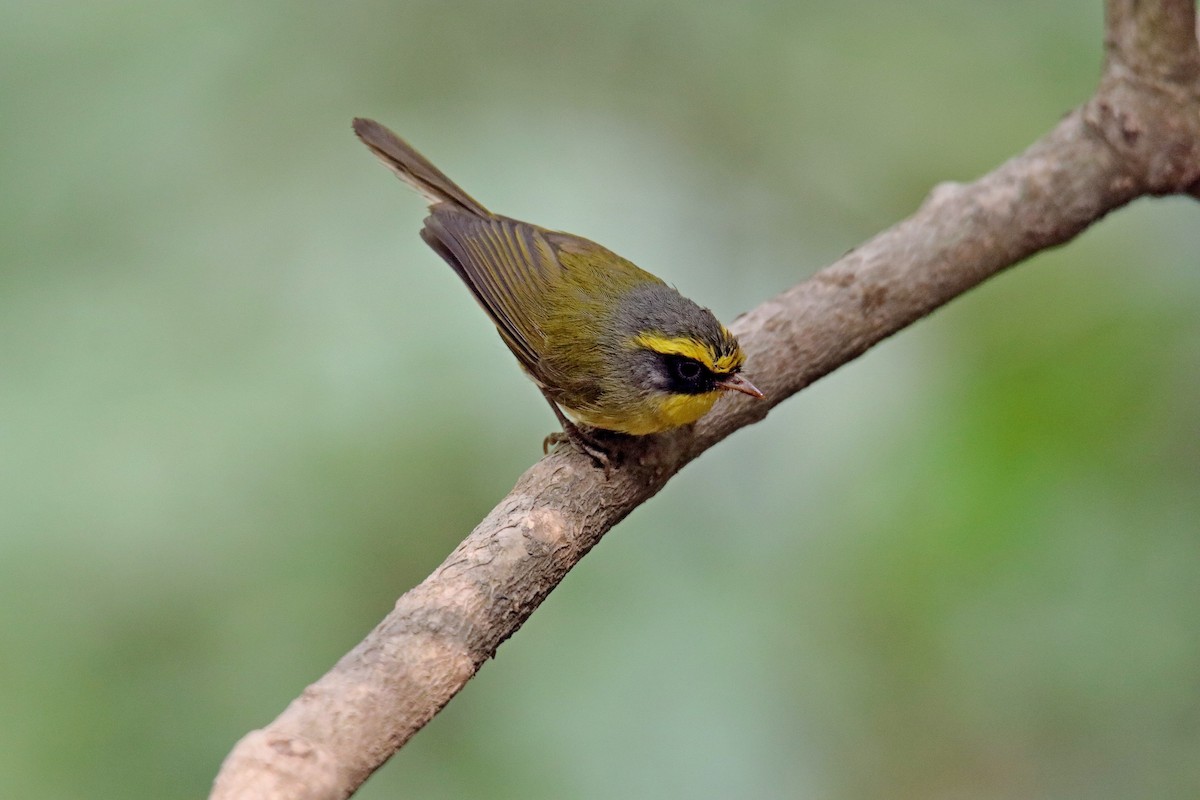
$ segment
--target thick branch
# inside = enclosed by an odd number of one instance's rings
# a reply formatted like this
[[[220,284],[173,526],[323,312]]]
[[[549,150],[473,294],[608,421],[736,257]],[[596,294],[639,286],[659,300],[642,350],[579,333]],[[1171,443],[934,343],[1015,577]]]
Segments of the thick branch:
[[[1193,0],[1109,0],[1108,66],[1097,95],[1019,156],[973,183],[939,185],[916,213],[802,283],[754,309],[732,325],[749,354],[750,368],[769,401],[727,400],[691,430],[621,442],[621,465],[607,476],[575,452],[553,453],[524,473],[513,490],[429,578],[400,598],[393,612],[270,725],[243,738],[225,762],[214,789],[213,798],[345,798],[447,703],[602,536],[692,459],[740,427],[762,420],[773,406],[912,322],[1029,255],[1065,242],[1110,211],[1145,193],[1181,192],[1200,184],[1200,63],[1195,34]]]

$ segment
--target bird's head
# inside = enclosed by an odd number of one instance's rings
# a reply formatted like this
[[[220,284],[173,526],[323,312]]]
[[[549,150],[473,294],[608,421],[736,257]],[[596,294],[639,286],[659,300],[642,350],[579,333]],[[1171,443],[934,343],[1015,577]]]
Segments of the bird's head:
[[[653,406],[661,430],[694,422],[710,410],[722,392],[738,392],[760,399],[764,394],[741,374],[746,357],[736,338],[710,311],[685,298],[663,283],[644,287],[625,298],[618,316],[630,362],[628,378]]]

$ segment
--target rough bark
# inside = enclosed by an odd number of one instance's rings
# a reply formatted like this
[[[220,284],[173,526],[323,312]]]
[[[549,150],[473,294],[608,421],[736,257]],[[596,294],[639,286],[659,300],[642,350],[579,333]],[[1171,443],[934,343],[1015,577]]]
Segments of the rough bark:
[[[1036,252],[1065,243],[1107,213],[1142,195],[1200,194],[1200,56],[1194,0],[1108,0],[1104,71],[1095,95],[1024,152],[973,183],[938,185],[914,215],[890,228],[804,282],[758,306],[733,324],[768,401],[725,400],[694,428],[621,442],[619,466],[606,474],[577,452],[552,453],[525,472],[514,488],[429,577],[399,599],[392,613],[269,725],[245,736],[228,756],[215,783],[212,798],[322,799],[347,797],[443,707],[609,529],[662,488],[685,464],[737,429],[765,418],[771,407],[948,301]]]

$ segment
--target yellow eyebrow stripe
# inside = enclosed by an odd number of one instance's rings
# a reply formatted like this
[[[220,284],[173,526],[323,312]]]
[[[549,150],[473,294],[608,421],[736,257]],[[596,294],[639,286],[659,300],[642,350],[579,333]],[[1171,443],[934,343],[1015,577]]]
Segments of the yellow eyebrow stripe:
[[[632,340],[637,345],[665,355],[678,355],[698,361],[711,371],[720,374],[726,374],[741,366],[743,359],[735,355],[722,355],[714,361],[711,349],[705,345],[693,339],[685,337],[668,337],[654,333],[641,333]]]

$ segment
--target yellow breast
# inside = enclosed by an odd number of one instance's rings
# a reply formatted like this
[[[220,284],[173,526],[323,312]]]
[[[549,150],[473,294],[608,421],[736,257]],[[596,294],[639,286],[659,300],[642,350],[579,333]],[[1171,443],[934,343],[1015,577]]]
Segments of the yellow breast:
[[[693,423],[709,412],[721,393],[712,392],[703,394],[678,394],[649,399],[632,409],[564,409],[574,420],[590,426],[635,435],[649,435]]]

